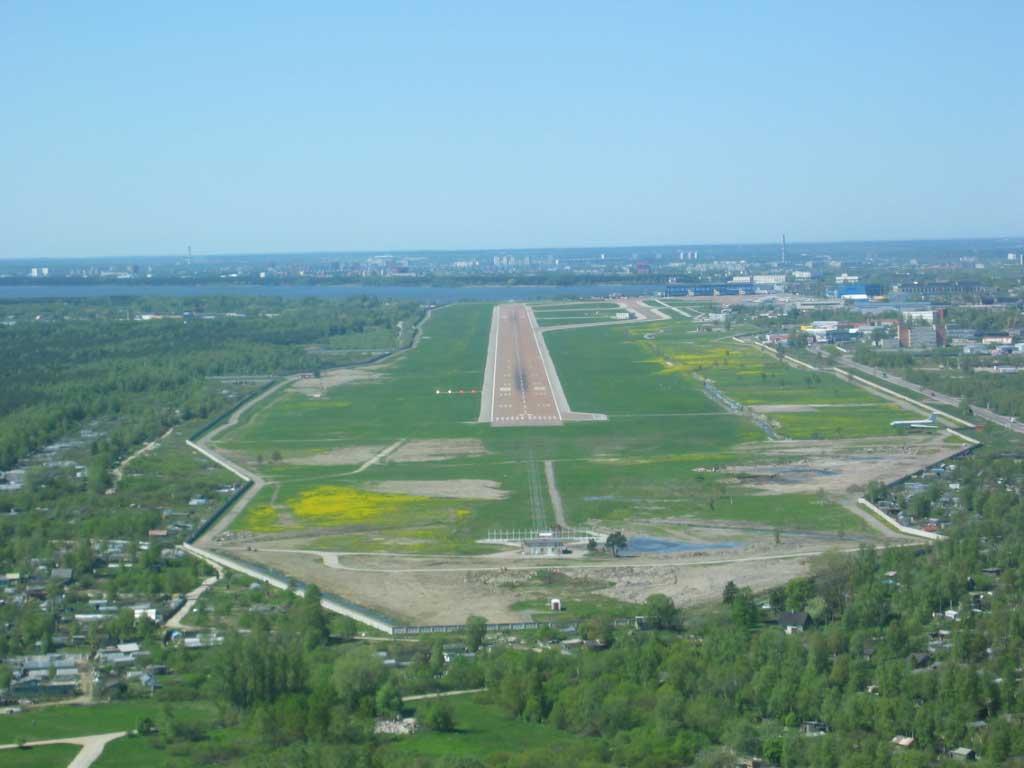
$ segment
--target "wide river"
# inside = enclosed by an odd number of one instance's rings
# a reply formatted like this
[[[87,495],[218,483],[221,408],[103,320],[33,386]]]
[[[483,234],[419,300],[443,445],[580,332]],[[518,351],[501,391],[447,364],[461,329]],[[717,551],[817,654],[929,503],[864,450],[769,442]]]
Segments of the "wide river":
[[[341,298],[363,295],[428,303],[448,303],[458,301],[513,301],[618,295],[634,296],[654,294],[664,289],[663,284],[596,284],[572,286],[461,286],[455,287],[433,286],[353,285],[221,285],[215,284],[181,285],[101,283],[92,285],[33,284],[0,286],[0,300],[63,298],[98,298],[116,296],[164,296],[181,297],[204,296],[263,296],[289,298]]]

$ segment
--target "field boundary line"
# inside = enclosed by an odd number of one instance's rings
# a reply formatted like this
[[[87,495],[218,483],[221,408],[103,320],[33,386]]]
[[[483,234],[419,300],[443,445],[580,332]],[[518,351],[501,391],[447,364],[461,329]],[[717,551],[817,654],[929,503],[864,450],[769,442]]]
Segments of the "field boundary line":
[[[837,367],[827,368],[817,368],[788,355],[783,355],[782,360],[819,372],[830,373],[841,379],[845,379],[864,388],[872,389],[911,404],[927,413],[934,412],[952,421],[974,427],[970,422],[931,407],[924,403],[855,375]],[[857,503],[866,508],[885,523],[899,532],[909,536],[935,541],[947,538],[943,535],[902,525],[894,520],[867,499],[862,497],[857,499]],[[969,437],[947,426],[945,431],[969,443],[967,447],[953,454],[943,461],[969,452],[981,445],[980,441]],[[753,339],[753,345],[768,354],[777,355],[777,350]],[[900,483],[920,470],[916,470],[885,485],[890,486]],[[741,344],[748,343],[733,335],[733,340]]]
[[[936,413],[940,416],[968,428],[976,428],[975,424],[920,401],[849,372],[837,366],[830,368],[814,366],[789,355],[783,355],[782,360],[815,372],[831,373],[842,379],[852,382],[856,382],[864,387],[880,392],[908,403],[926,413]],[[771,347],[759,341],[752,340],[752,345],[769,355],[777,356],[777,351]],[[738,343],[746,345],[748,342],[734,335],[732,339]]]
[[[915,405],[928,413],[934,412],[947,419],[968,428],[976,428],[975,424],[953,415],[903,394],[895,391],[835,366],[832,370],[850,380],[855,380],[864,385]]]
[[[284,579],[267,572],[262,568],[234,558],[189,544],[184,544],[183,549],[214,566],[220,566],[243,574],[258,581],[283,590],[290,591],[302,598],[305,594],[305,588],[297,581]],[[347,605],[334,598],[324,595],[320,601],[321,607],[332,612],[347,616],[361,623],[391,635],[394,624],[363,610],[354,604]]]
[[[489,423],[493,422],[497,383],[497,350],[500,331],[500,312],[501,304],[496,304],[492,311],[487,354],[484,369],[484,379],[481,394],[480,412],[477,421],[481,423]]]
[[[688,319],[696,320],[697,316],[689,313],[689,312],[668,304],[660,298],[655,298],[654,301],[666,308]]]
[[[947,537],[938,533],[926,531],[902,525],[894,520],[866,498],[860,497],[856,502],[866,508],[885,523],[905,535],[934,541],[945,540]]]
[[[204,444],[217,434],[236,425],[240,416],[260,401],[310,374],[296,373],[269,382],[263,387],[247,396],[193,434],[186,442],[189,447],[229,471],[243,481],[243,486],[191,534],[181,546],[182,550],[210,564],[217,570],[221,567],[236,571],[281,589],[291,589],[302,597],[304,589],[291,585],[289,580],[281,579],[245,562],[219,554],[200,546],[200,540],[218,534],[236,518],[266,484],[266,480],[256,472],[249,473]],[[320,601],[323,608],[347,616],[390,635],[394,626],[383,618],[378,618],[354,604],[349,605],[329,595]],[[423,328],[435,310],[448,306],[444,304],[427,308],[415,325],[410,341],[403,347],[370,360],[339,366],[330,370],[364,367],[397,357],[417,347],[421,341]]]

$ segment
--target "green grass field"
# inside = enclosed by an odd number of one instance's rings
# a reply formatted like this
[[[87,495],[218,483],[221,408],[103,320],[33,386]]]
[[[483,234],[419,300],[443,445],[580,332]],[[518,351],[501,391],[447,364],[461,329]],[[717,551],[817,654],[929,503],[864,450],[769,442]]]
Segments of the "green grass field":
[[[251,412],[239,426],[218,438],[218,445],[252,467],[263,456],[259,471],[271,482],[234,526],[259,532],[304,531],[316,534],[315,548],[431,554],[473,554],[489,550],[474,542],[492,528],[530,525],[530,477],[543,477],[543,461],[552,460],[569,523],[627,524],[630,519],[663,517],[726,520],[791,528],[860,531],[861,523],[839,507],[807,494],[762,495],[695,469],[750,460],[750,450],[736,450],[768,439],[746,415],[729,413],[705,395],[702,379],[709,379],[728,396],[745,405],[803,406],[811,411],[768,413],[784,436],[796,439],[889,435],[888,423],[904,411],[828,374],[795,369],[721,332],[706,333],[688,319],[548,332],[545,336],[572,409],[608,414],[608,421],[576,422],[549,428],[496,428],[476,423],[492,306],[467,303],[439,309],[425,327],[421,345],[375,370],[377,377],[330,388],[319,399],[284,390]],[[403,444],[385,460],[355,472],[364,461],[401,440]],[[542,305],[574,311],[577,304]],[[437,496],[457,487],[457,498]],[[547,521],[554,522],[544,493]]]
[[[434,757],[455,756],[485,758],[504,753],[515,754],[527,749],[534,750],[543,749],[556,750],[579,742],[581,738],[548,725],[531,723],[508,717],[483,697],[477,695],[448,697],[447,701],[453,706],[456,731],[449,733],[422,731],[407,737],[397,737],[393,745],[384,748],[387,754],[410,756],[421,755]],[[415,702],[416,706],[409,706],[413,716],[418,711],[430,706],[429,702]]]
[[[582,309],[589,310],[614,310],[620,306],[615,302],[609,301],[576,301],[574,302],[530,302],[529,305],[535,312],[571,312]]]
[[[22,749],[4,750],[0,752],[0,764],[6,768],[66,768],[81,748],[75,745],[58,744]]]
[[[44,708],[0,717],[0,743],[13,743],[22,738],[28,741],[71,737],[135,729],[142,718],[149,717],[156,719],[162,714],[164,704],[154,700],[134,700],[104,704]],[[184,717],[213,715],[213,704],[189,702],[174,702],[175,714]]]
[[[616,317],[614,312],[578,312],[570,314],[537,314],[537,321],[539,326],[545,328],[566,325],[583,325],[599,323],[624,322]]]

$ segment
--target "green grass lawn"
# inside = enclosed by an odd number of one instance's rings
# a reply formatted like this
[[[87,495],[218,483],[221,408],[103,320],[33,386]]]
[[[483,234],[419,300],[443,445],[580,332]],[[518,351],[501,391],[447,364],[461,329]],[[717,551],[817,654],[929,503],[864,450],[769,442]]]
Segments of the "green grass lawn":
[[[811,496],[762,496],[693,470],[709,465],[739,462],[736,446],[764,441],[767,436],[747,417],[727,412],[705,395],[701,376],[712,378],[728,395],[746,403],[864,403],[871,396],[830,376],[812,377],[730,340],[727,334],[699,333],[694,322],[681,318],[651,324],[594,327],[547,333],[545,337],[572,409],[608,414],[608,421],[574,422],[551,428],[495,428],[476,422],[480,394],[438,395],[436,390],[481,388],[491,316],[490,304],[462,304],[443,308],[426,324],[421,345],[377,369],[378,378],[336,386],[317,399],[284,390],[253,410],[238,427],[221,436],[217,443],[247,461],[280,453],[282,461],[264,461],[259,470],[270,482],[234,526],[255,531],[306,530],[319,535],[313,546],[352,551],[392,551],[427,554],[482,552],[475,541],[492,528],[530,525],[530,476],[543,478],[543,461],[552,460],[570,524],[604,521],[621,525],[633,518],[666,516],[749,521],[753,523],[835,530],[858,523],[838,506],[826,509]],[[882,409],[867,419],[869,408],[825,409],[813,414],[778,414],[784,433],[802,437],[837,428],[853,437],[887,425],[891,417],[882,400]],[[353,475],[364,457],[401,440],[442,449],[454,439],[476,447],[471,451],[445,454],[440,461],[384,461]],[[491,483],[505,498],[436,498],[409,485],[390,486],[389,482],[454,484]],[[335,464],[301,465],[313,454],[349,449]],[[548,522],[555,522],[546,494],[542,494]]]
[[[614,310],[620,306],[615,302],[609,301],[579,301],[575,302],[530,302],[529,306],[533,309],[535,313],[544,312],[569,312],[577,310]]]
[[[622,322],[613,312],[582,312],[567,314],[537,314],[537,321],[539,326],[544,327],[567,325],[583,325],[595,323]]]
[[[81,748],[75,745],[59,744],[24,749],[4,750],[0,751],[0,764],[5,768],[66,768]]]
[[[848,407],[824,408],[811,412],[767,414],[771,420],[779,423],[782,435],[794,439],[833,439],[865,437],[880,435],[895,434],[896,430],[890,426],[891,421],[921,418],[919,413],[885,402],[879,402],[871,407]]]
[[[165,705],[158,700],[144,699],[92,705],[73,705],[43,708],[0,717],[0,743],[14,743],[20,738],[30,741],[70,737],[135,729],[142,718],[149,717],[156,719],[160,716]],[[213,716],[214,706],[205,702],[174,702],[173,707],[176,715],[183,717]]]
[[[396,738],[395,743],[384,748],[385,752],[396,755],[457,756],[484,758],[501,753],[518,753],[528,749],[533,750],[544,749],[555,750],[578,742],[582,738],[562,731],[549,725],[529,723],[522,720],[509,718],[497,707],[486,702],[486,698],[475,695],[450,697],[446,700],[453,705],[456,731],[452,733],[441,733],[422,731],[412,736]],[[415,702],[416,707],[410,707],[412,714],[430,704],[426,702]]]
[[[94,768],[185,768],[194,766],[236,764],[232,759],[240,755],[251,754],[261,749],[257,739],[242,727],[211,729],[204,739],[194,742],[184,741],[166,746],[159,735],[149,736],[129,736],[109,743],[100,758],[94,763]]]
[[[556,612],[550,611],[550,597],[562,597],[559,589],[552,589],[549,597],[523,600],[512,604],[509,609],[520,611],[531,611],[531,619],[540,622],[565,622],[580,621],[601,615],[611,615],[619,617],[636,615],[640,606],[600,595],[592,595],[563,599],[563,610]]]

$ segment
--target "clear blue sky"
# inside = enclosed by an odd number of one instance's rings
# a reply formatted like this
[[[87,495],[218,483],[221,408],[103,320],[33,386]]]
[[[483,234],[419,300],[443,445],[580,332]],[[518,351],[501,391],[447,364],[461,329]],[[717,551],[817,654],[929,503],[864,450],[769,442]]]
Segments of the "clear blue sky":
[[[753,241],[861,239],[1024,234],[1024,2],[818,3],[506,3],[499,13],[496,3],[262,3],[54,2],[0,0],[0,258],[180,253],[191,243],[197,253]]]

